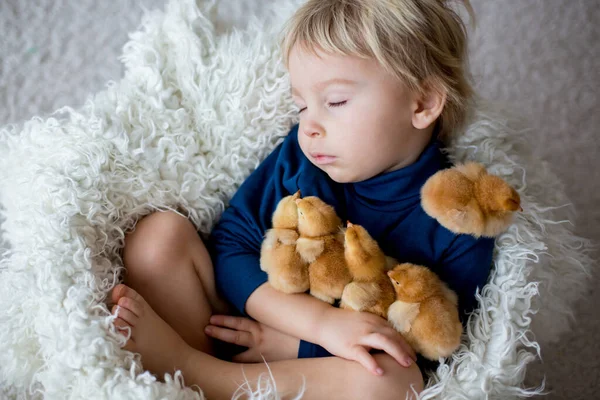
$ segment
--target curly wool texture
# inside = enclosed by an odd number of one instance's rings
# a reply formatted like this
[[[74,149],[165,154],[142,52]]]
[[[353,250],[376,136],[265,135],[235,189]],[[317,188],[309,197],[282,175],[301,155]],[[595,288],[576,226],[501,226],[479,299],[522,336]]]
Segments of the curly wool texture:
[[[82,109],[63,108],[47,119],[34,118],[21,126],[11,125],[0,130],[0,201],[2,205],[4,237],[11,247],[0,263],[0,386],[10,398],[155,398],[182,399],[202,397],[185,386],[180,374],[167,377],[163,384],[141,369],[138,357],[121,349],[105,301],[123,266],[120,254],[125,234],[143,216],[155,210],[176,209],[188,217],[203,234],[208,233],[241,183],[282,138],[297,119],[276,40],[281,24],[299,2],[292,0],[278,3],[278,9],[263,20],[251,19],[244,29],[221,33],[215,23],[215,1],[170,0],[164,11],[146,12],[140,31],[131,34],[121,59],[127,69],[124,77],[90,99]],[[456,161],[479,160],[514,185],[522,196],[525,212],[519,215],[514,226],[497,240],[495,266],[489,283],[481,292],[481,310],[472,316],[462,349],[432,375],[421,398],[510,398],[540,392],[521,388],[527,364],[537,357],[538,342],[555,340],[568,326],[570,307],[584,286],[588,243],[572,234],[561,206],[569,204],[560,185],[539,160],[532,157],[519,132],[509,127],[505,118],[480,105],[473,114],[466,130],[448,150]],[[269,376],[263,380],[240,386],[240,393],[259,399],[279,398]]]

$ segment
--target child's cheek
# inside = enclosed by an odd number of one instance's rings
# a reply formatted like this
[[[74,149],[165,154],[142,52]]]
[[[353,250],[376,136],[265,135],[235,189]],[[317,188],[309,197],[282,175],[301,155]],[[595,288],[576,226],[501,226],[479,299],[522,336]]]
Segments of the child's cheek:
[[[299,145],[304,155],[308,157],[308,148],[307,139],[306,135],[302,134],[300,130],[299,129],[298,135],[298,139]]]

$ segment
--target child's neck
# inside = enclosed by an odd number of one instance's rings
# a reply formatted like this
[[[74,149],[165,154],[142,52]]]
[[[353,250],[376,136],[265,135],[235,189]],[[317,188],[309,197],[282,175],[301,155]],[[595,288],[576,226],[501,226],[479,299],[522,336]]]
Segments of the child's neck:
[[[392,167],[382,172],[383,173],[392,172],[406,167],[416,162],[420,156],[427,147],[431,142],[434,137],[434,132],[437,139],[437,131],[436,124],[432,124],[431,126],[425,129],[415,131],[414,138],[409,145],[413,147],[413,150],[408,157],[405,157]]]

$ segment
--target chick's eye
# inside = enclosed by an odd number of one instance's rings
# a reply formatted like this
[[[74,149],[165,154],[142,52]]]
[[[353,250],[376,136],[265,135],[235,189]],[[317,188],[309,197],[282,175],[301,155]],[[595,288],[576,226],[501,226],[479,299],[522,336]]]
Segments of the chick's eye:
[[[308,108],[306,107],[299,109],[298,114],[299,114],[306,110]]]

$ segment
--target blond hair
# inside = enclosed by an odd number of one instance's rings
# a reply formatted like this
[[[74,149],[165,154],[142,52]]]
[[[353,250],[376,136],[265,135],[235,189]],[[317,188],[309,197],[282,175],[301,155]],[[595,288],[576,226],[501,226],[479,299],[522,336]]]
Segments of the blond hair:
[[[291,18],[285,26],[281,40],[282,53],[287,68],[291,49],[296,43],[315,54],[317,49],[332,54],[350,55],[365,58],[374,58],[390,73],[401,80],[411,90],[423,95],[429,90],[436,90],[446,94],[446,103],[439,119],[441,137],[448,136],[464,123],[469,102],[473,94],[473,90],[467,78],[467,30],[459,15],[451,8],[446,0],[308,0]],[[468,0],[461,0],[468,12],[473,21],[473,10]]]

